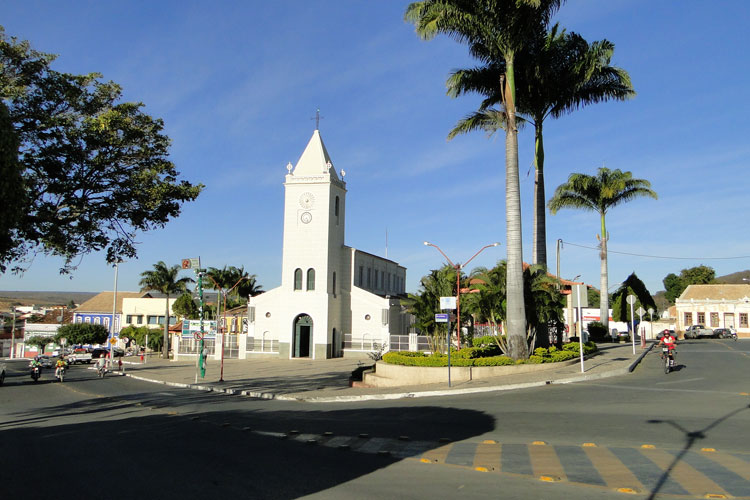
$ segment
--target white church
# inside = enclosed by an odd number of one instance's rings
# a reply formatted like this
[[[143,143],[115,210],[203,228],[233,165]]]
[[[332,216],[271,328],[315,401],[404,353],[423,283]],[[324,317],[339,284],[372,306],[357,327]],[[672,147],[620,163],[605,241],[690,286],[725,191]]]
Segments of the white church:
[[[296,166],[288,165],[284,185],[285,190],[281,286],[249,299],[248,310],[247,346],[263,346],[258,349],[248,348],[246,356],[277,354],[280,359],[306,358],[317,359],[358,355],[388,346],[391,335],[407,335],[409,325],[408,316],[403,310],[399,298],[405,294],[406,269],[393,261],[354,249],[345,244],[346,187],[344,169],[337,172],[316,128]]]

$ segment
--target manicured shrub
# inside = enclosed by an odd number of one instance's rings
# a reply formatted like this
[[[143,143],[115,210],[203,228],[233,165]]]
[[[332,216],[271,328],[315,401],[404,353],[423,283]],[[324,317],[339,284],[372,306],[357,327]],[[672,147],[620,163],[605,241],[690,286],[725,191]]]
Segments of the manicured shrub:
[[[592,340],[598,341],[602,341],[606,338],[609,337],[607,329],[601,322],[594,321],[588,324],[587,330]]]
[[[474,359],[474,366],[504,366],[513,365],[517,363],[512,359],[507,356],[501,355],[500,356],[496,356],[480,358]]]

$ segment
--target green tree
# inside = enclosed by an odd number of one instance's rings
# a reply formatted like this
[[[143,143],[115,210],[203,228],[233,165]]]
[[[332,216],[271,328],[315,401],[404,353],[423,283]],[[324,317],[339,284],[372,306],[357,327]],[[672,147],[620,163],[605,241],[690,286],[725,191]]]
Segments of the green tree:
[[[172,309],[175,314],[186,319],[198,319],[199,315],[199,309],[194,300],[191,293],[184,293],[174,302]]]
[[[455,296],[456,272],[452,266],[447,264],[438,270],[431,270],[429,275],[423,277],[420,281],[420,289],[417,294],[408,293],[406,298],[403,302],[408,312],[414,316],[414,326],[422,333],[431,337],[431,347],[434,352],[444,352],[447,348],[447,343],[443,340],[446,336],[448,324],[435,323],[435,314],[441,312],[439,301],[440,297]]]
[[[605,39],[590,44],[577,33],[568,33],[556,24],[548,32],[542,29],[522,47],[515,57],[517,109],[524,119],[535,127],[535,171],[532,263],[547,266],[545,206],[543,124],[547,117],[557,118],[590,104],[611,100],[625,100],[635,95],[627,72],[610,64],[615,45]],[[502,94],[497,84],[505,71],[505,62],[482,57],[486,62],[483,66],[455,71],[447,80],[448,94],[454,97],[467,93],[475,93],[485,96],[479,109],[458,122],[448,138],[479,129],[493,133],[504,126],[504,114],[494,107],[502,103]],[[490,54],[490,49],[479,45],[483,54]]]
[[[25,345],[37,346],[39,349],[39,353],[44,353],[47,345],[54,342],[54,338],[50,337],[42,336],[34,336],[24,341]]]
[[[54,337],[55,342],[60,343],[61,338],[65,338],[67,345],[101,344],[105,343],[109,335],[108,329],[101,324],[79,323],[71,323],[59,327],[57,333]]]
[[[64,258],[62,272],[72,272],[76,257],[105,250],[107,262],[113,263],[136,256],[136,234],[159,228],[180,214],[181,205],[196,198],[204,187],[178,179],[179,173],[168,157],[170,140],[163,132],[163,121],[145,114],[142,103],[121,102],[122,90],[116,83],[100,81],[97,73],[78,75],[57,72],[49,66],[56,57],[33,50],[28,42],[7,37],[0,26],[0,130],[4,131],[0,144],[0,167],[4,171],[0,186],[3,195],[11,194],[12,205],[6,198],[0,230],[0,272],[10,266],[19,273],[32,256],[39,252]],[[17,137],[7,133],[6,110]],[[15,166],[11,158],[14,142],[18,144]]]
[[[468,45],[472,56],[480,58],[485,62],[504,62],[505,70],[498,82],[498,88],[502,97],[502,111],[506,134],[505,149],[507,277],[507,336],[510,350],[509,355],[516,359],[528,358],[524,300],[520,190],[518,168],[518,150],[516,112],[516,86],[514,58],[528,40],[531,34],[548,25],[550,18],[564,0],[487,0],[480,2],[461,0],[424,0],[408,5],[404,18],[415,25],[417,34],[424,39],[431,39],[441,33]]]
[[[654,310],[654,314],[657,314],[658,309],[652,296],[643,282],[639,279],[635,273],[631,273],[612,296],[612,316],[614,321],[630,322],[630,306],[625,299],[629,295],[634,295],[636,298],[636,302],[633,306],[633,311],[635,311],[640,307],[647,311],[650,308]]]
[[[145,346],[148,340],[148,347],[154,351],[160,350],[163,344],[163,337],[159,329],[152,329],[145,326],[137,327],[131,325],[122,329],[120,333],[120,337],[126,337],[139,346]]]
[[[170,296],[187,291],[187,284],[195,281],[188,277],[178,278],[181,267],[177,265],[169,267],[162,261],[160,261],[154,265],[154,269],[142,272],[139,284],[141,291],[151,290],[160,292],[166,296],[166,302],[165,319],[163,331],[162,357],[167,360],[169,356],[169,336],[168,332],[170,312],[169,303]]]
[[[700,265],[690,268],[682,269],[679,276],[673,273],[669,273],[663,280],[665,291],[665,297],[670,304],[674,304],[676,300],[689,285],[694,284],[706,284],[714,282],[715,278],[715,272],[713,268],[704,265]]]
[[[571,174],[566,182],[557,187],[553,196],[549,201],[548,206],[552,215],[564,208],[573,208],[594,211],[600,215],[600,233],[598,237],[600,242],[601,275],[600,284],[601,295],[600,302],[600,315],[603,325],[608,328],[609,309],[608,284],[607,253],[607,244],[609,236],[606,230],[606,215],[609,210],[621,204],[637,198],[646,196],[657,199],[657,195],[650,187],[648,180],[634,179],[629,171],[623,172],[618,169],[612,170],[603,167],[598,169],[597,175],[591,175],[576,173]]]

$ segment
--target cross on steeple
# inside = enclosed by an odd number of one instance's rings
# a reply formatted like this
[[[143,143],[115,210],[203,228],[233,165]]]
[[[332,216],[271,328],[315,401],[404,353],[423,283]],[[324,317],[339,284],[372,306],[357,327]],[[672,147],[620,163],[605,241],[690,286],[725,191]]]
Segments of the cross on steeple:
[[[315,118],[316,124],[315,130],[319,130],[319,125],[320,119],[325,118],[320,116],[320,110],[319,107],[316,111],[316,115],[314,118],[310,118],[311,120]]]

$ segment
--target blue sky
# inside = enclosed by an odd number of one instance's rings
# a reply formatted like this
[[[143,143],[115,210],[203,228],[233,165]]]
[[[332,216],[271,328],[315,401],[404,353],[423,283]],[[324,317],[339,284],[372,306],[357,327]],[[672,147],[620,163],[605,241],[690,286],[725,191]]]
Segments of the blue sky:
[[[0,21],[7,35],[29,40],[37,50],[59,54],[54,69],[75,73],[99,72],[123,86],[126,100],[145,102],[148,114],[163,118],[172,141],[171,156],[183,178],[207,185],[203,194],[164,229],[139,235],[139,258],[120,265],[118,290],[137,290],[141,273],[160,260],[177,265],[183,257],[201,257],[204,266],[243,265],[266,290],[279,286],[281,270],[283,184],[287,162],[296,163],[314,129],[315,109],[321,108],[321,134],[336,168],[347,170],[347,245],[383,256],[388,232],[388,257],[407,267],[407,290],[415,292],[421,277],[444,262],[440,253],[421,244],[426,239],[440,246],[453,261],[463,262],[484,245],[498,240],[504,245],[486,250],[468,266],[490,266],[505,256],[504,137],[477,133],[445,141],[456,121],[477,107],[479,97],[448,98],[444,82],[451,70],[474,65],[464,46],[444,37],[422,42],[402,17],[408,1],[381,0],[237,1],[55,1],[7,0],[0,4]],[[614,209],[608,216],[610,285],[616,285],[635,271],[653,293],[662,289],[665,274],[700,264],[711,265],[719,275],[750,268],[750,233],[747,225],[750,143],[746,104],[750,2],[725,0],[709,7],[703,0],[569,0],[555,18],[590,41],[606,38],[617,45],[612,63],[629,71],[638,96],[630,101],[594,105],[545,125],[546,183],[548,195],[573,172],[594,173],[599,166],[628,171],[650,181],[660,200],[642,199]],[[600,263],[595,248],[599,224],[597,214],[567,210],[547,218],[549,266],[554,273],[556,241],[562,238],[561,275],[569,279],[577,275],[598,288]],[[0,290],[111,291],[115,274],[100,253],[84,257],[73,276],[59,276],[61,260],[38,256],[24,276],[0,275]],[[520,133],[519,148],[525,261],[531,261],[533,170],[533,130]]]

